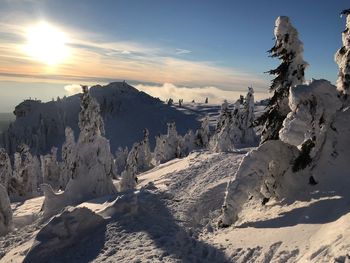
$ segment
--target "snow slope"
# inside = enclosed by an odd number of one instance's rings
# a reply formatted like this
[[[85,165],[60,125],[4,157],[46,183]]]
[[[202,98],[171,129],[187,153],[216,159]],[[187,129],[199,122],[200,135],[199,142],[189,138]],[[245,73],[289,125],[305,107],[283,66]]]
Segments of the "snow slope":
[[[235,227],[216,229],[216,221],[219,215],[227,182],[234,174],[246,151],[241,152],[223,153],[195,152],[183,159],[176,159],[161,165],[139,176],[139,191],[104,197],[84,203],[75,208],[69,208],[48,223],[38,220],[0,239],[0,247],[5,255],[0,262],[10,262],[10,258],[16,260],[12,262],[22,262],[26,255],[26,262],[252,262],[345,262],[346,255],[350,250],[350,198],[332,193],[321,193],[315,192],[310,200],[298,201],[291,203],[268,203],[265,207],[253,199],[246,204]],[[14,209],[14,222],[18,221],[17,217],[25,210],[28,216],[31,205],[33,214],[37,214],[39,210],[40,198],[30,200]],[[89,222],[89,229],[82,228],[79,224],[82,217]],[[60,246],[46,246],[53,243],[60,239]],[[88,207],[92,212],[82,209],[80,207]]]

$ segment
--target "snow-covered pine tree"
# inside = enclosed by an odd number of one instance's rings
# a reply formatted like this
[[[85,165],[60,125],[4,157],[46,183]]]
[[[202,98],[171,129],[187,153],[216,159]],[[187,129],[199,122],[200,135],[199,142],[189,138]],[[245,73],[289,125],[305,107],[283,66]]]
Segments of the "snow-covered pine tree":
[[[0,236],[7,234],[11,229],[12,227],[12,212],[9,197],[7,193],[7,191],[4,186],[0,184]]]
[[[276,19],[274,32],[275,38],[275,46],[268,51],[271,55],[271,57],[276,57],[281,60],[281,64],[276,69],[268,71],[269,74],[276,76],[270,87],[270,91],[274,93],[269,102],[266,113],[261,116],[258,121],[263,127],[261,142],[262,143],[268,140],[277,140],[279,132],[282,126],[283,121],[290,111],[288,104],[289,87],[304,83],[304,70],[308,64],[303,59],[303,44],[299,39],[298,32],[292,25],[289,18],[285,16],[281,16]]]
[[[348,95],[350,91],[350,9],[345,10],[340,14],[346,16],[346,29],[343,31],[342,36],[342,40],[343,46],[336,52],[335,56],[335,60],[339,67],[339,70],[337,82],[337,89],[347,98]]]
[[[181,136],[179,136],[177,132],[175,123],[174,122],[166,124],[168,127],[167,134],[156,137],[156,144],[154,152],[154,158],[156,163],[163,163],[175,158],[177,158],[181,156]]]
[[[115,161],[116,173],[117,175],[121,175],[122,172],[126,169],[126,165],[128,154],[129,154],[128,147],[125,147],[124,149],[121,147],[119,147],[115,154]]]
[[[179,134],[179,140],[180,156],[178,157],[184,157],[188,155],[196,146],[196,139],[195,135],[192,130],[189,130],[182,138]]]
[[[241,123],[240,128],[242,132],[242,143],[250,146],[256,143],[257,142],[257,138],[256,134],[254,130],[254,119],[255,121],[254,112],[254,91],[252,87],[248,87],[248,91],[243,106],[241,118]]]
[[[216,152],[220,152],[223,151],[223,152],[232,150],[234,147],[233,142],[231,139],[233,135],[231,134],[233,130],[231,129],[237,124],[239,124],[239,120],[233,120],[233,115],[234,113],[236,118],[239,110],[240,109],[236,109],[233,111],[229,110],[227,101],[224,101],[224,102],[221,107],[221,111],[218,120],[214,134],[211,138],[210,141],[210,149]]]
[[[216,130],[222,129],[221,128],[226,120],[230,118],[232,113],[231,112],[229,108],[229,106],[227,100],[224,100],[223,105],[222,103],[221,108],[220,115],[219,115],[216,127]]]
[[[76,147],[76,156],[72,165],[73,169],[72,174],[63,194],[55,194],[51,187],[44,183],[42,187],[45,197],[43,208],[45,216],[49,216],[58,212],[67,205],[73,205],[78,204],[84,201],[107,195],[114,194],[116,191],[112,181],[115,172],[113,158],[110,149],[109,141],[103,137],[104,131],[104,126],[102,118],[100,114],[100,108],[95,99],[91,96],[87,87],[83,85],[83,94],[81,100],[81,111],[79,115],[79,126],[81,130]]]
[[[37,157],[32,155],[28,146],[23,144],[18,147],[18,152],[15,153],[14,162],[13,176],[9,192],[15,198],[29,198],[34,197],[38,195],[37,189],[38,185],[38,178],[42,176],[41,174],[40,163]]]
[[[121,179],[119,185],[119,191],[122,192],[135,189],[137,184],[137,165],[138,159],[137,161],[138,150],[139,144],[135,143],[132,148],[128,155],[125,169],[122,173],[121,175]]]
[[[69,127],[66,127],[65,132],[65,138],[66,138],[64,143],[62,146],[62,154],[61,152],[62,157],[61,170],[59,188],[64,190],[68,182],[73,176],[75,168],[76,152],[76,144],[73,130]]]
[[[51,150],[51,153],[40,157],[41,161],[41,171],[43,178],[43,182],[51,185],[54,190],[59,190],[61,181],[60,183],[61,170],[59,165],[57,161],[57,148],[53,147]]]
[[[210,133],[209,126],[209,116],[206,116],[203,120],[201,124],[201,126],[196,132],[196,144],[198,147],[207,148],[209,144]]]
[[[105,133],[103,120],[100,114],[100,109],[99,105],[96,100],[92,98],[90,94],[87,86],[82,86],[83,94],[81,101],[81,110],[79,114],[79,127],[80,129],[79,142],[88,142],[100,136],[104,136]]]
[[[12,171],[11,162],[9,157],[5,149],[1,148],[0,149],[0,184],[4,186],[7,192],[8,188],[9,182],[12,176]]]

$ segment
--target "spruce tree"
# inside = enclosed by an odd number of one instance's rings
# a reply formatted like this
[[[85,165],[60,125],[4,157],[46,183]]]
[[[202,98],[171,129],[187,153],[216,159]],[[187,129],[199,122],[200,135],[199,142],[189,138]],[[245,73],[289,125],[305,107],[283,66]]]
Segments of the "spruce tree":
[[[295,85],[302,84],[304,81],[304,71],[307,65],[307,64],[303,59],[303,44],[299,39],[297,30],[292,25],[289,18],[285,16],[281,16],[276,19],[274,32],[275,38],[275,45],[268,51],[271,57],[281,59],[281,64],[276,69],[268,71],[269,74],[276,76],[272,81],[270,88],[270,92],[275,92],[269,102],[266,113],[259,118],[258,123],[263,125],[263,128],[261,142],[262,143],[268,140],[275,140],[279,139],[279,130],[281,129],[283,121],[290,111],[288,104],[289,88]]]

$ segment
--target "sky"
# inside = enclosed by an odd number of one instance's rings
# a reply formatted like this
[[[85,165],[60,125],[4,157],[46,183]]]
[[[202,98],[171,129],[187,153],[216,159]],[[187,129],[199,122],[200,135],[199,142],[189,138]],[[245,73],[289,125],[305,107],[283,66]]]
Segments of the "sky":
[[[124,80],[154,96],[163,98],[172,97],[176,99],[182,97],[200,99],[207,96],[215,103],[224,99],[235,100],[238,95],[246,92],[248,86],[254,86],[257,99],[268,97],[268,87],[273,76],[263,73],[278,66],[279,60],[268,57],[267,51],[274,45],[273,32],[275,19],[281,15],[289,16],[293,24],[299,32],[299,36],[304,45],[304,58],[310,65],[306,72],[306,78],[327,79],[334,83],[337,77],[338,68],[334,61],[334,55],[337,49],[341,47],[341,33],[345,27],[345,19],[338,16],[342,10],[350,7],[350,2],[343,0],[296,0],[292,1],[274,0],[267,1],[255,0],[236,1],[232,0],[97,0],[0,0],[0,112],[11,112],[18,103],[28,98],[36,98],[45,101],[77,92],[77,84],[92,85]]]

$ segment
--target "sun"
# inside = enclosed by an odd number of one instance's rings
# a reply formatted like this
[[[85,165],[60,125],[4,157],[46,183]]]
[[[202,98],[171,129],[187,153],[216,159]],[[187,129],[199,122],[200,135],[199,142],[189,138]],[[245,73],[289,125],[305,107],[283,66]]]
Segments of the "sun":
[[[41,22],[28,28],[26,34],[27,42],[25,46],[25,51],[29,56],[38,61],[48,65],[53,66],[64,62],[67,58],[69,54],[69,50],[66,44],[68,39],[66,35],[61,31],[57,28],[45,22]]]

